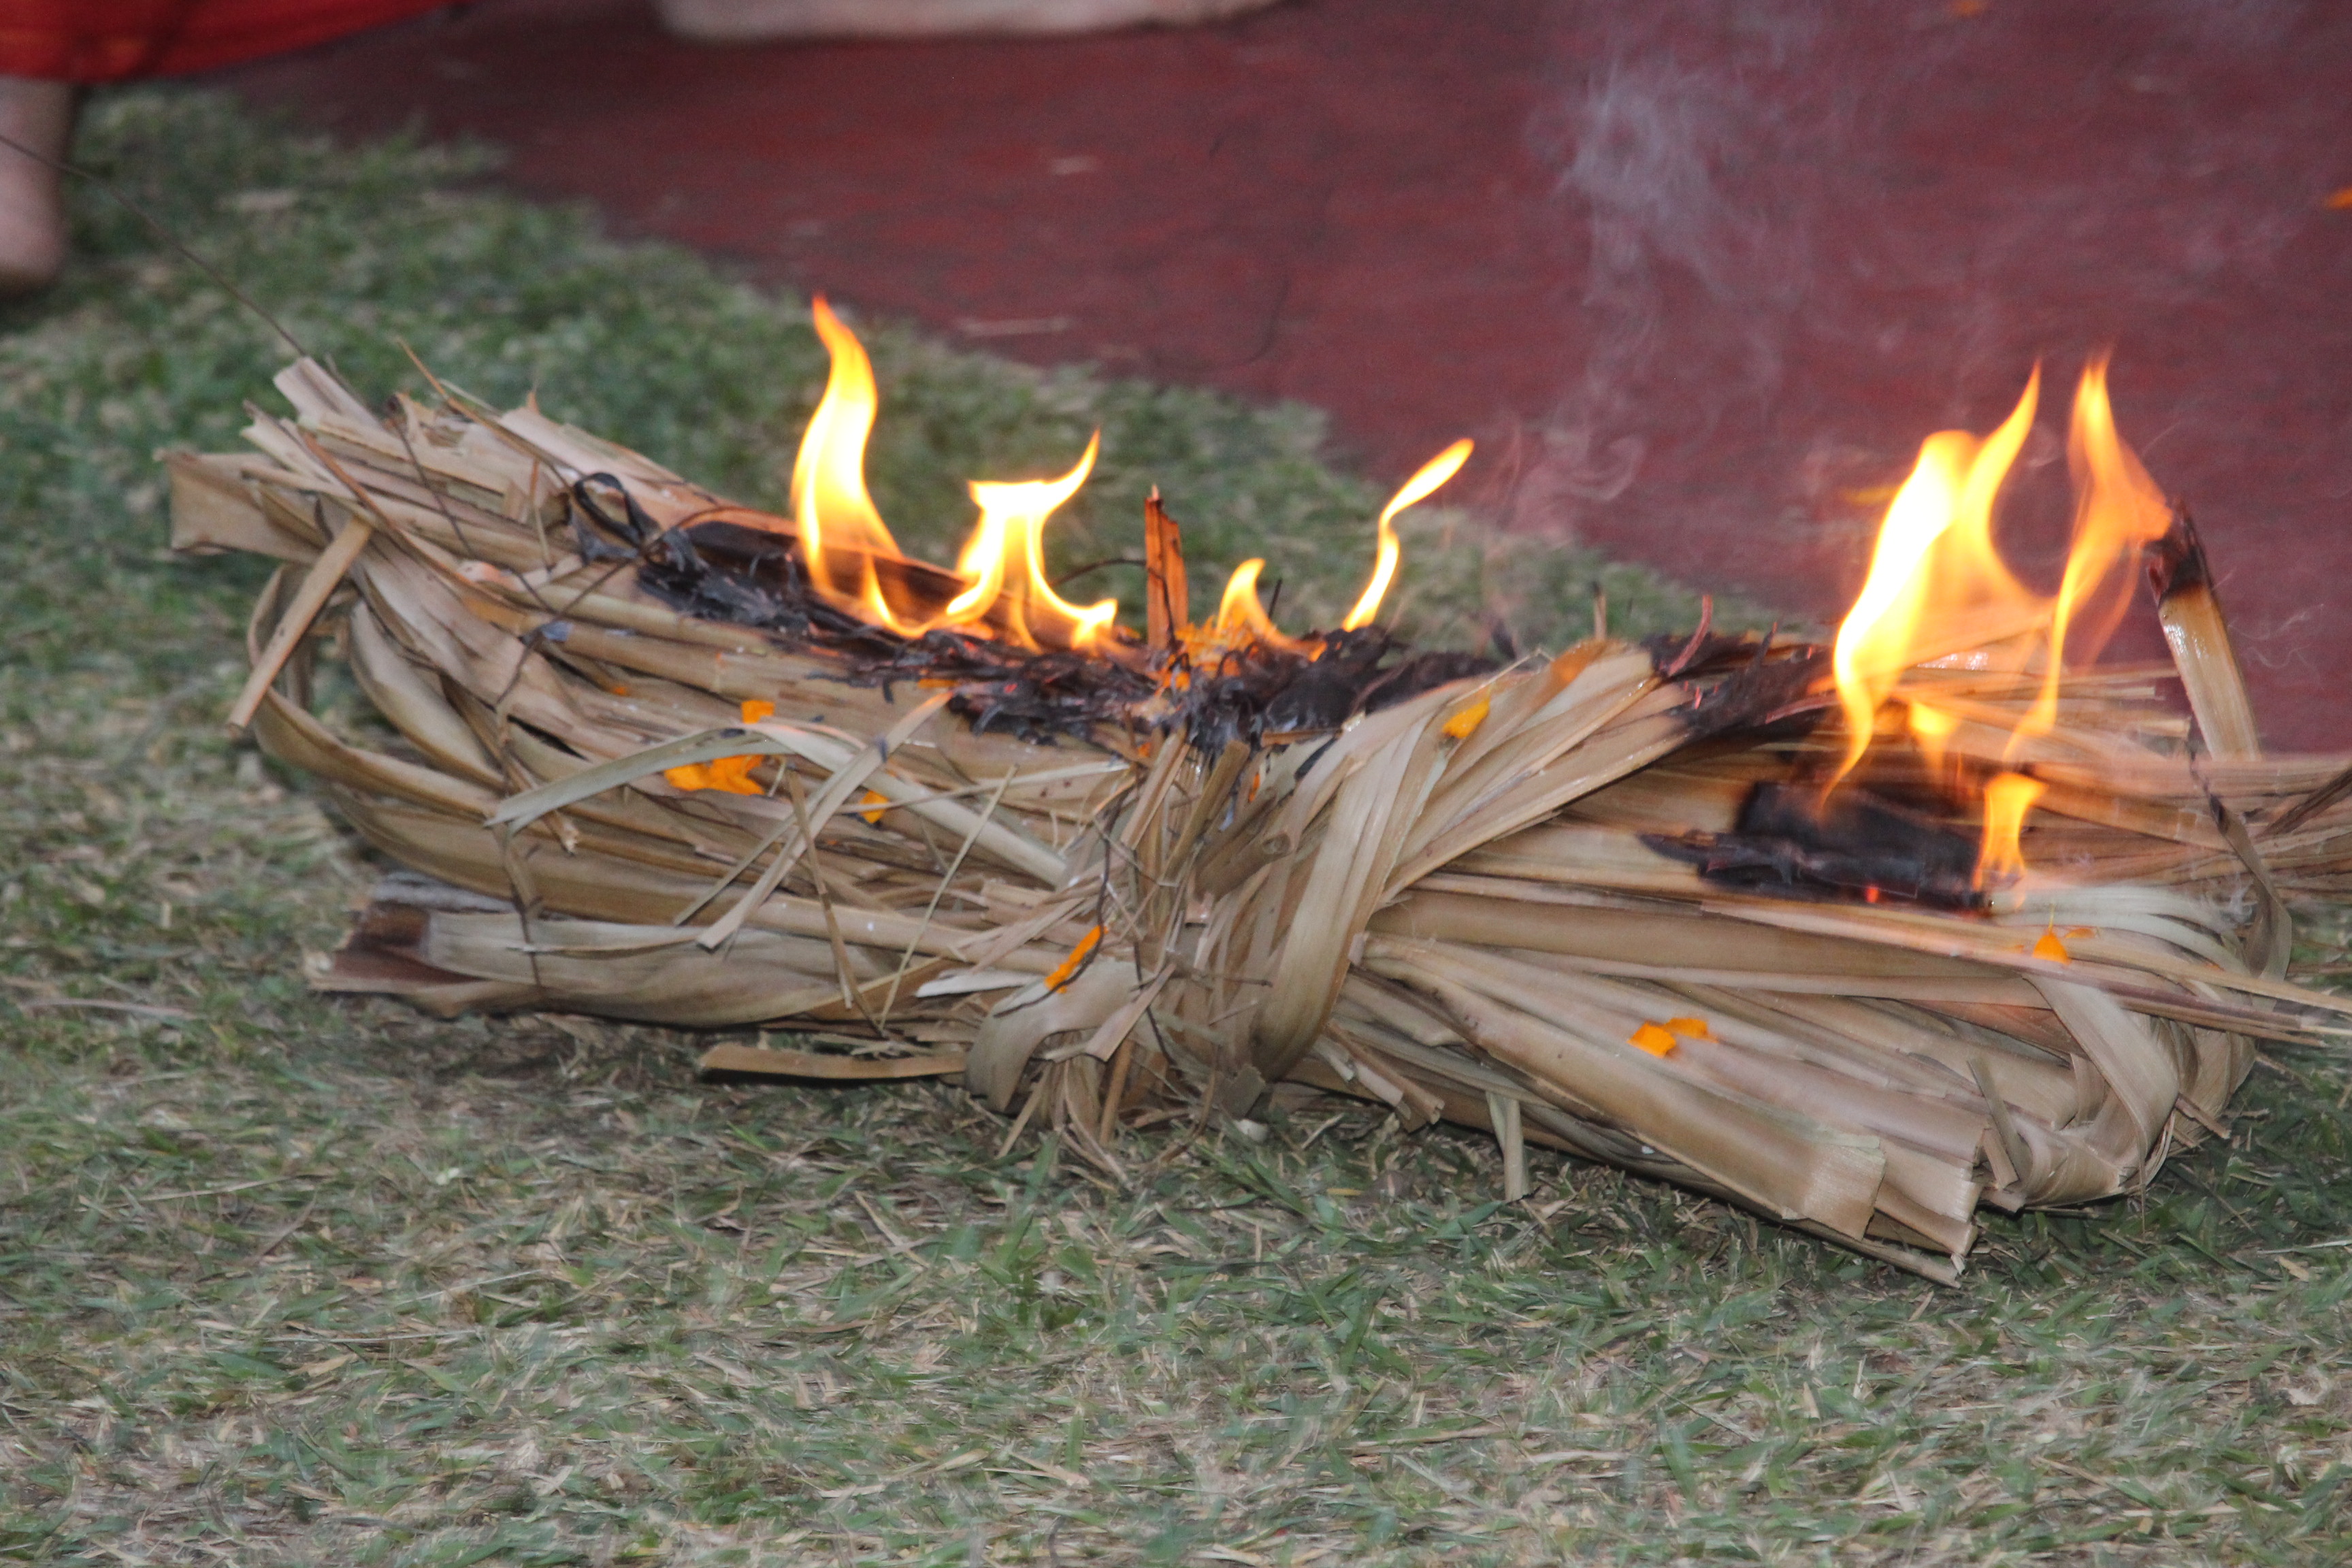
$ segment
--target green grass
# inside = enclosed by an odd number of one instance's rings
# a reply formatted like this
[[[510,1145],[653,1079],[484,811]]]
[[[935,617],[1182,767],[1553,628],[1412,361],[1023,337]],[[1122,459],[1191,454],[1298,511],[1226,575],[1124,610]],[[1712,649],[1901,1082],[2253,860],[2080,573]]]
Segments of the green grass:
[[[1943,1291],[1613,1172],[1538,1158],[1536,1198],[1505,1209],[1492,1145],[1333,1107],[1298,1106],[1264,1142],[1144,1134],[1130,1186],[1108,1186],[939,1085],[838,1091],[699,1084],[687,1037],[562,1018],[436,1022],[394,1005],[315,998],[299,976],[374,870],[306,792],[220,734],[254,563],[165,558],[152,447],[223,447],[278,355],[267,332],[102,203],[82,202],[78,269],[57,294],[0,318],[0,1557],[84,1563],[2334,1563],[2352,1528],[2352,1085],[2339,1058],[2285,1053],[2254,1076],[2231,1143],[2177,1159],[2144,1199],[1996,1225],[1960,1289]],[[477,158],[404,146],[335,151],[184,95],[102,99],[85,149],[375,395],[405,382],[393,334],[484,395],[520,395],[732,489],[770,498],[822,363],[797,311],[672,250],[604,243],[583,217],[488,194]],[[1295,600],[1328,606],[1352,592],[1376,490],[1324,465],[1312,416],[954,354],[874,323],[887,403],[875,489],[909,537],[938,550],[961,528],[960,479],[1059,466],[1098,420],[1109,465],[1069,557],[1125,552],[1140,486],[1166,489],[1206,566],[1247,551],[1287,563]],[[1604,569],[1619,612],[1669,625],[1692,606],[1672,588],[1563,551],[1536,583],[1530,552],[1440,516],[1454,543],[1407,556],[1430,634],[1466,626],[1499,561],[1567,630]],[[2347,964],[2337,918],[2306,937],[2306,965]]]

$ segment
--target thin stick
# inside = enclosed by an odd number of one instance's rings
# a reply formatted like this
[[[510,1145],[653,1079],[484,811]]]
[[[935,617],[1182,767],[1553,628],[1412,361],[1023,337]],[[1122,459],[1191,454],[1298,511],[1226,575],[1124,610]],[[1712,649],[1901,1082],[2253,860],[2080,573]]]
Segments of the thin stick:
[[[341,581],[374,536],[372,525],[354,515],[314,562],[256,663],[228,716],[227,728],[233,735],[247,728],[291,653]]]
[[[1106,1089],[1097,1139],[1106,1148],[1116,1131],[1121,1101],[1125,1092],[1132,1060],[1137,1047],[1131,1037],[1123,1041],[1114,1056]]]
[[[205,273],[207,277],[276,332],[301,358],[313,358],[311,352],[274,316],[240,289],[226,275],[187,246],[173,231],[106,179],[75,163],[43,153],[5,134],[0,134],[0,143],[53,170],[89,183],[120,205],[129,211],[176,253]]]

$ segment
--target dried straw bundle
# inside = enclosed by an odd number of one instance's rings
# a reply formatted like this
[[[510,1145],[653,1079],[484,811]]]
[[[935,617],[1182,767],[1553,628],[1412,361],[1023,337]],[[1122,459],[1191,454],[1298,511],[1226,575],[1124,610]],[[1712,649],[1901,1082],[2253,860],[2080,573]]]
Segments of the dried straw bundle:
[[[316,775],[354,827],[412,873],[387,879],[319,984],[402,994],[435,1009],[548,1007],[695,1027],[789,1022],[838,1050],[715,1049],[707,1065],[837,1079],[959,1073],[998,1110],[1048,1122],[1109,1170],[1120,1123],[1194,1110],[1242,1116],[1285,1079],[1386,1102],[1411,1126],[1443,1118],[1495,1131],[1517,1196],[1529,1140],[1681,1183],[1940,1280],[1956,1277],[1978,1207],[2081,1203],[2145,1184],[2172,1146],[2219,1128],[2258,1037],[2309,1041],[2348,1005],[2285,984],[2286,891],[2342,891],[2352,860],[2346,758],[2189,760],[2147,671],[2069,679],[2057,728],[2019,748],[2010,731],[2035,694],[2024,678],[1919,668],[1904,684],[1951,716],[1948,763],[2029,769],[2044,785],[2025,839],[2043,873],[1988,901],[1797,897],[1725,874],[1762,844],[1819,884],[1820,847],[1753,833],[1755,803],[1814,763],[1819,652],[1705,637],[1664,653],[1596,640],[1552,660],[1448,683],[1294,744],[1206,743],[1104,725],[1059,742],[976,732],[922,684],[853,685],[835,653],[677,611],[643,589],[633,559],[596,559],[577,486],[625,496],[654,531],[741,510],[537,411],[401,405],[387,422],[307,361],[278,378],[299,418],[256,417],[252,456],[172,458],[175,546],[255,551],[287,562],[257,605],[248,637],[255,674],[236,714],[274,758]],[[329,636],[390,733],[340,736],[308,710],[312,654]],[[1952,825],[1926,823],[1885,863],[1934,883]],[[749,793],[677,787],[714,768]]]

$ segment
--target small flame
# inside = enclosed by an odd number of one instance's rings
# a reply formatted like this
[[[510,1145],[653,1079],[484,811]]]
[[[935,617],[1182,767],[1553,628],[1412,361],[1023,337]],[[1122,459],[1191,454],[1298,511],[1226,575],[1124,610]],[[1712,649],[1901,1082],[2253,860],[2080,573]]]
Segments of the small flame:
[[[1907,704],[1907,727],[1927,761],[1931,773],[1939,774],[1943,772],[1947,741],[1958,726],[1958,720],[1955,715],[1927,704],[1915,700]]]
[[[1278,629],[1259,598],[1256,586],[1266,562],[1255,557],[1242,563],[1232,571],[1222,595],[1218,613],[1194,652],[1194,663],[1205,662],[1203,656],[1213,650],[1240,647],[1255,643],[1285,651],[1312,654],[1319,646],[1311,639],[1291,638]]]
[[[1832,658],[1837,690],[1847,719],[1847,749],[1835,775],[1842,778],[1859,761],[1874,732],[1875,714],[1906,668],[1940,654],[1985,641],[2023,606],[2029,626],[2040,617],[2040,602],[2006,570],[1991,542],[1993,501],[2031,427],[2038,397],[2038,366],[2013,412],[1992,435],[1981,441],[1963,431],[1938,431],[1924,442],[1916,464],[1887,509],[1864,588],[1839,630]]]
[[[1342,622],[1342,629],[1355,630],[1372,621],[1395,575],[1402,550],[1391,522],[1401,511],[1433,494],[1458,471],[1473,452],[1473,441],[1465,438],[1457,440],[1415,472],[1392,498],[1379,516],[1376,563],[1365,590]]]
[[[1099,453],[1100,436],[1097,430],[1074,468],[1056,479],[1013,482],[972,481],[968,488],[982,514],[960,558],[958,570],[971,584],[952,601],[935,625],[964,627],[992,616],[1011,640],[1031,648],[1041,647],[1040,630],[1056,646],[1087,649],[1098,641],[1116,616],[1117,601],[1108,598],[1085,607],[1060,599],[1045,574],[1042,541],[1045,521],[1083,486]]]
[[[875,558],[896,558],[899,552],[867,493],[863,472],[864,454],[877,415],[878,398],[868,354],[821,295],[813,301],[814,323],[832,359],[827,386],[807,426],[795,460],[792,488],[796,522],[813,585],[823,598],[893,630],[908,630],[883,595],[874,565]]]
[[[2026,868],[2020,842],[2026,814],[2047,787],[2040,781],[2017,773],[2002,772],[1988,781],[1984,788],[1985,826],[1973,885],[1981,889],[1990,879],[2021,876]]]

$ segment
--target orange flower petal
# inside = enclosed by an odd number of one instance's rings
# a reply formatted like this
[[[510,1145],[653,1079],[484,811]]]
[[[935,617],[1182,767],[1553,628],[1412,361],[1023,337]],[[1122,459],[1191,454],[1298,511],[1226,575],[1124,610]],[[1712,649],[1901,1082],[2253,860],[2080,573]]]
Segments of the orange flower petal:
[[[765,795],[766,791],[748,775],[763,759],[756,755],[722,757],[708,764],[688,764],[664,770],[664,779],[676,787],[690,791],[713,790],[752,795]]]
[[[1475,731],[1488,715],[1492,700],[1483,693],[1476,700],[1447,721],[1443,727],[1443,732],[1448,737],[1458,741],[1466,738]]]
[[[1706,1021],[1698,1017],[1675,1017],[1666,1021],[1665,1027],[1675,1035],[1703,1040],[1711,1040],[1715,1038]]]
[[[1629,1043],[1654,1056],[1663,1058],[1676,1047],[1676,1036],[1666,1028],[1652,1022],[1644,1022],[1629,1038]]]
[[[2045,931],[2032,945],[2032,955],[2038,959],[2064,963],[2071,963],[2071,955],[2065,945],[2053,930]]]
[[[1049,992],[1057,991],[1066,984],[1098,944],[1104,933],[1104,928],[1098,924],[1089,928],[1061,963],[1046,977],[1044,984]]]
[[[776,710],[775,702],[761,700],[745,700],[740,704],[740,719],[745,723],[756,723],[773,716]]]

